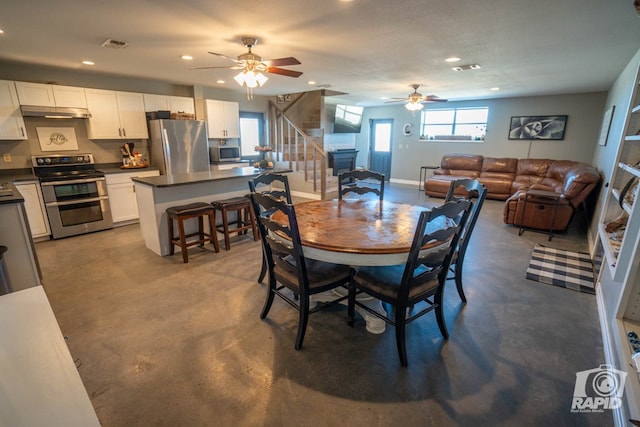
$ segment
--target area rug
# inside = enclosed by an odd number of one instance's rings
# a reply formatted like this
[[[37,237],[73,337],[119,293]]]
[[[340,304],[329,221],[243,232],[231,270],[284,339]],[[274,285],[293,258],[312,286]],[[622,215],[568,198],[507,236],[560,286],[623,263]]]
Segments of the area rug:
[[[526,278],[532,280],[565,288],[581,292],[595,294],[593,270],[592,262],[588,253],[574,252],[546,247],[538,243],[534,248],[530,262],[526,272]]]

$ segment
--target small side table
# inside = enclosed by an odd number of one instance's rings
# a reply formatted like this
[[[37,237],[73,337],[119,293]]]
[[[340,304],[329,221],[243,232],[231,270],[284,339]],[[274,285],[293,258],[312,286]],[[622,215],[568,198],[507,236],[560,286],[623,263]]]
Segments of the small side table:
[[[433,170],[438,169],[438,166],[421,166],[420,170],[418,191],[422,191],[423,189],[423,184],[427,177],[428,170]]]
[[[561,193],[550,191],[532,189],[534,190],[528,190],[525,196],[524,200],[523,209],[520,222],[520,226],[518,235],[521,236],[525,228],[529,228],[530,231],[543,232],[545,231],[542,231],[523,226],[524,219],[526,211],[527,203],[530,197],[535,198],[539,198],[548,199],[554,202],[553,207],[553,213],[551,225],[549,231],[547,232],[548,236],[548,241],[551,241],[553,234],[553,227],[555,224],[555,220],[560,200],[562,196]]]

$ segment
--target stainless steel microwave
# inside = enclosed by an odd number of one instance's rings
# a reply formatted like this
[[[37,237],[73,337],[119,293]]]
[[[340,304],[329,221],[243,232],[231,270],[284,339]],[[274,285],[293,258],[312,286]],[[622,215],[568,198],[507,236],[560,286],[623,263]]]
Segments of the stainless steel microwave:
[[[213,163],[241,161],[240,147],[236,146],[216,146],[209,148],[210,154],[210,161]]]

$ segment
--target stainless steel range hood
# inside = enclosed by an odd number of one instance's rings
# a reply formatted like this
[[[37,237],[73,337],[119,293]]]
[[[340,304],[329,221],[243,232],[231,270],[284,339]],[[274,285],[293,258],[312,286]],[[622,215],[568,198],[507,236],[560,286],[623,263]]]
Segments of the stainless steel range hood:
[[[57,119],[68,119],[75,118],[86,119],[91,117],[90,112],[85,108],[55,107],[42,106],[22,105],[21,110],[23,117],[35,117]]]

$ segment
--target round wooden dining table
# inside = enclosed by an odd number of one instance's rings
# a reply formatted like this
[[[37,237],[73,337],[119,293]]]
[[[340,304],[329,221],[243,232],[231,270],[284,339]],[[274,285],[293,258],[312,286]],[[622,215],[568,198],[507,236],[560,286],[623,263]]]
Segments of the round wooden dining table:
[[[419,206],[372,199],[344,199],[340,200],[311,201],[295,204],[296,215],[305,257],[322,261],[357,266],[405,265],[410,250],[420,213],[430,208],[423,206]],[[274,220],[286,222],[284,215],[280,211],[274,215]]]

